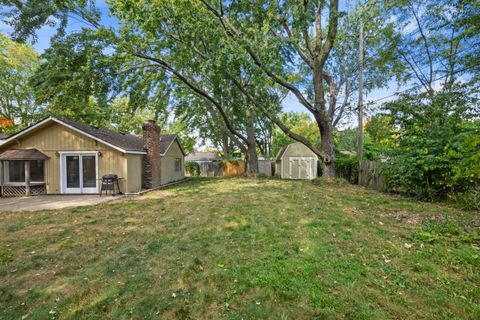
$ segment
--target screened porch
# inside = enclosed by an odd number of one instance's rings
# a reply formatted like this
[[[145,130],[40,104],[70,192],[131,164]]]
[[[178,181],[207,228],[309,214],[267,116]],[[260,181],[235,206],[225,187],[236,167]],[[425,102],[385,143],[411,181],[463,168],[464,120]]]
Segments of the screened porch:
[[[45,161],[50,158],[36,149],[24,149],[22,150],[8,150],[0,154],[1,169],[0,172],[0,196],[7,197],[39,195],[46,193],[46,186]]]

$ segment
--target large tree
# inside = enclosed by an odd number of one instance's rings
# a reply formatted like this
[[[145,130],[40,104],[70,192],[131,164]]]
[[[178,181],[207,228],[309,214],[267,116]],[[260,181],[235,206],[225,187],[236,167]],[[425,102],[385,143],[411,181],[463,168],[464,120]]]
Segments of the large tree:
[[[39,110],[34,103],[34,97],[32,93],[32,88],[29,83],[29,79],[37,69],[39,64],[39,56],[29,45],[17,43],[0,33],[0,116],[11,119],[15,125],[19,125],[25,127],[35,120],[38,115]]]
[[[233,107],[243,111],[251,124],[251,118],[260,114],[276,125],[292,139],[303,143],[317,154],[324,162],[323,176],[334,177],[335,149],[333,141],[333,130],[336,123],[340,120],[349,101],[355,68],[346,68],[344,56],[349,50],[333,50],[338,47],[338,29],[340,21],[339,0],[321,1],[271,1],[253,2],[244,0],[230,1],[185,0],[141,1],[120,0],[110,2],[111,12],[120,20],[121,30],[110,29],[117,53],[129,55],[149,63],[154,71],[161,69],[172,77],[172,83],[186,87],[205,101],[216,118],[222,120],[227,133],[247,146],[250,153],[254,151],[251,135],[246,135],[234,127],[225,110],[232,107],[221,101],[211,88],[213,83],[220,78],[222,86],[233,88],[244,96],[246,102]],[[270,97],[277,99],[286,92],[297,97],[298,101],[314,117],[321,139],[320,147],[305,137],[293,131],[277,117],[277,108],[271,109]],[[67,1],[62,4],[48,0],[48,9],[57,15],[72,12],[95,28],[99,28],[98,13],[90,6],[93,2],[77,1]],[[26,23],[37,6],[30,0],[21,5],[16,5],[9,17],[18,35],[29,35],[42,23]],[[345,97],[338,105],[340,91],[344,93]],[[44,11],[41,21],[49,21]],[[339,59],[331,59],[334,53]],[[56,6],[58,11],[50,9]]]

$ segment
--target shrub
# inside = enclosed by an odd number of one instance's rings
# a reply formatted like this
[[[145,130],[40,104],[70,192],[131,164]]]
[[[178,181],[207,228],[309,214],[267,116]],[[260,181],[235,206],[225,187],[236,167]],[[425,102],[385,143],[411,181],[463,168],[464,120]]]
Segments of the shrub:
[[[354,184],[358,184],[359,164],[358,157],[345,157],[339,156],[341,157],[337,157],[336,164],[336,173],[337,177],[342,178]]]
[[[394,141],[395,145],[387,153],[388,160],[383,167],[382,173],[389,191],[399,192],[430,200],[451,198],[466,208],[478,208],[478,187],[480,183],[480,121],[473,114],[478,113],[475,101],[471,99],[463,87],[459,87],[450,91],[440,92],[431,95],[427,93],[413,94],[406,94],[396,101],[387,103],[385,108],[390,112],[392,124],[397,130]]]
[[[192,176],[199,176],[200,174],[200,167],[198,163],[193,161],[186,161],[185,164],[185,168],[186,172]]]

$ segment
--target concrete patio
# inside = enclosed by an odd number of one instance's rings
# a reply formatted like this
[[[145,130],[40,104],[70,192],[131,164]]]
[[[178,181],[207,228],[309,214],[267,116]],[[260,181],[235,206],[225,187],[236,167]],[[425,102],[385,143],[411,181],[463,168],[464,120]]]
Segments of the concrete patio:
[[[51,210],[84,206],[95,205],[103,202],[122,199],[125,196],[105,196],[101,197],[98,195],[44,195],[42,196],[22,197],[0,198],[0,212],[5,211],[32,211]]]

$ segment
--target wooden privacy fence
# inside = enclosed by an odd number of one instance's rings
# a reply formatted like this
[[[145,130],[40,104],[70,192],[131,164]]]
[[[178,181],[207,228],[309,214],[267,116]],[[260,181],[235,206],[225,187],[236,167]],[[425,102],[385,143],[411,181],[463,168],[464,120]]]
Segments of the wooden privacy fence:
[[[228,177],[239,176],[244,174],[246,169],[246,164],[244,160],[225,160],[221,161],[206,161],[198,162],[199,168],[200,176],[209,177]],[[262,173],[268,176],[272,176],[272,161],[268,160],[259,160],[259,173]]]
[[[365,186],[374,189],[383,191],[386,187],[384,178],[382,174],[380,173],[381,163],[377,162],[369,161],[361,161],[359,165],[359,185]]]
[[[245,171],[245,161],[241,160],[235,161],[231,161],[226,160],[222,161],[212,161],[198,162],[200,171],[200,176],[209,177],[220,177],[222,176],[227,177],[238,176],[242,175]]]
[[[223,176],[226,177],[239,176],[245,173],[245,161],[241,160],[232,161],[224,160],[223,163]]]
[[[222,176],[222,169],[221,162],[217,161],[209,161],[207,162],[199,162],[200,176],[208,177],[211,176]]]

